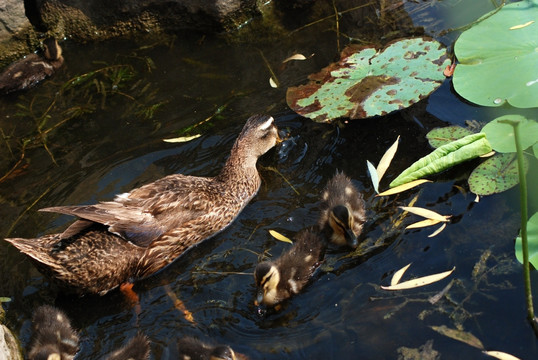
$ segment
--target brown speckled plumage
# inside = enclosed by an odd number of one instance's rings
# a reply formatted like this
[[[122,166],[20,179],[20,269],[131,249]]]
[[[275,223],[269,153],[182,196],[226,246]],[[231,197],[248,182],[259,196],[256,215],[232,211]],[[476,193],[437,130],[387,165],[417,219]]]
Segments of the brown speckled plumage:
[[[275,145],[278,139],[277,130],[272,117],[256,115],[249,118],[233,147],[230,155],[220,174],[212,178],[197,177],[178,174],[168,176],[154,182],[115,197],[113,201],[84,206],[64,206],[41,209],[45,211],[74,215],[80,218],[61,234],[48,235],[34,239],[11,238],[6,240],[36,261],[39,269],[68,287],[83,292],[104,294],[120,284],[149,276],[169,264],[190,247],[222,230],[230,224],[257,192],[261,183],[256,167],[257,159]]]
[[[7,67],[0,75],[0,94],[6,94],[21,90],[28,89],[36,85],[41,81],[52,74],[63,65],[63,60],[61,49],[57,42],[54,38],[48,38],[43,41],[44,51],[42,55],[33,53],[28,55],[24,58],[17,61]]]
[[[329,180],[322,194],[322,198],[320,208],[321,211],[318,223],[319,228],[324,232],[330,242],[340,246],[347,245],[354,248],[358,245],[358,237],[362,231],[363,225],[366,220],[363,197],[352,183],[351,179],[342,172],[338,173]]]

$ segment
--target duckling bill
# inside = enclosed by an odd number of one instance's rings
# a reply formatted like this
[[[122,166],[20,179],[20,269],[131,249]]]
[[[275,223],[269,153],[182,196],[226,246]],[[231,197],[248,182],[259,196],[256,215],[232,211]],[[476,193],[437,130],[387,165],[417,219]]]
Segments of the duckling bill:
[[[358,245],[358,237],[362,231],[364,222],[366,221],[364,201],[362,195],[353,184],[350,178],[341,172],[329,180],[322,194],[322,199],[320,207],[321,211],[318,223],[319,228],[323,231],[329,241],[334,244],[340,246],[348,246],[355,249]]]
[[[56,39],[49,37],[43,41],[44,51],[42,55],[33,53],[28,55],[24,58],[17,61],[7,67],[0,75],[0,93],[5,94],[28,89],[33,87],[46,78],[54,74],[63,64],[64,60],[62,56],[62,50]]]
[[[52,234],[33,239],[14,238],[5,239],[33,260],[38,269],[64,286],[80,293],[93,293],[102,295],[121,284],[148,277],[172,262],[189,248],[221,231],[229,225],[256,194],[262,182],[256,167],[257,159],[275,146],[278,138],[278,130],[271,116],[255,115],[248,119],[232,148],[230,155],[220,173],[215,177],[200,177],[178,174],[171,175],[118,196],[112,201],[101,202],[95,205],[51,207],[41,210],[76,216],[80,218],[60,234]]]
[[[291,297],[299,293],[306,285],[315,271],[322,262],[325,250],[325,243],[321,237],[311,229],[302,231],[296,236],[296,240],[291,248],[274,261],[267,261],[259,263],[256,268],[254,273],[255,283],[257,287],[257,292],[255,305],[259,305],[274,306]]]

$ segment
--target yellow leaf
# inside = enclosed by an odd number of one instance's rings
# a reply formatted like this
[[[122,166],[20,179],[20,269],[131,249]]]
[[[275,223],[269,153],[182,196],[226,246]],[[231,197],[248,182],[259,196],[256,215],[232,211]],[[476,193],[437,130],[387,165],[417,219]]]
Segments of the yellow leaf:
[[[441,280],[445,278],[451,274],[455,270],[455,266],[454,268],[448,271],[422,277],[399,283],[395,285],[385,286],[381,286],[382,289],[387,290],[401,290],[415,288],[423,286],[428,285]]]
[[[507,353],[502,352],[498,351],[483,351],[483,353],[501,360],[520,360],[519,358]]]
[[[493,149],[491,152],[478,156],[482,158],[490,157],[494,155],[495,155],[496,152]]]
[[[526,23],[518,25],[513,26],[508,29],[511,30],[520,29],[528,26],[535,22],[536,21],[532,20]]]
[[[478,203],[480,200],[480,196],[478,195],[477,194],[474,200],[474,202]]]
[[[163,141],[171,143],[176,143],[187,142],[197,138],[201,136],[201,134],[195,134],[197,135],[180,137],[175,138],[163,139]]]
[[[383,192],[378,194],[377,196],[386,196],[396,194],[407,190],[427,182],[432,182],[432,181],[424,179],[418,179],[420,180],[415,180],[405,184],[400,185]]]
[[[400,136],[398,135],[397,139],[396,140],[389,148],[382,157],[377,167],[377,171],[378,179],[380,182],[381,180],[389,166],[397,150]]]
[[[429,238],[434,237],[444,230],[446,226],[446,223],[443,223],[437,230],[432,233],[433,234],[428,235]]]
[[[285,59],[282,63],[285,63],[292,60],[305,60],[307,59],[304,55],[300,54],[295,54]]]
[[[441,221],[437,220],[431,219],[427,219],[409,225],[404,229],[412,229],[426,227],[438,224]]]
[[[453,329],[449,328],[444,325],[440,326],[431,326],[432,329],[437,332],[452,339],[460,341],[479,349],[484,349],[483,345],[480,340],[470,333],[461,330]]]
[[[441,222],[446,222],[448,221],[448,217],[443,215],[441,215],[431,210],[426,209],[418,207],[410,207],[400,206],[401,209],[428,219],[437,220]]]
[[[395,272],[391,280],[391,286],[398,284],[401,278],[405,272],[409,267],[412,264],[410,263],[399,270]]]
[[[289,243],[293,243],[290,239],[274,230],[269,230],[269,233],[275,238],[280,241],[281,241]]]
[[[269,82],[271,87],[276,88],[278,87],[277,83],[275,81],[272,77],[270,77]]]

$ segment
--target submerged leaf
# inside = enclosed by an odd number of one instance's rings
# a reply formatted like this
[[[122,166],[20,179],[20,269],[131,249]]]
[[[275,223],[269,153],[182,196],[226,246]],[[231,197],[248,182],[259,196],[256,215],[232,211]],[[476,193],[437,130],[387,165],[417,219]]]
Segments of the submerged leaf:
[[[399,134],[396,140],[389,148],[382,157],[377,167],[377,173],[379,181],[381,181],[381,180],[393,159],[398,147],[400,137]]]
[[[468,135],[474,134],[473,132],[467,129],[460,126],[447,126],[449,127],[437,128],[430,131],[426,135],[427,140],[428,138],[429,143],[433,148],[437,148],[441,146],[460,139]]]
[[[369,161],[367,159],[367,166],[368,170],[374,189],[376,193],[379,193],[378,189],[379,185],[379,179],[377,171],[373,164]]]
[[[522,149],[525,149],[537,143],[538,141],[538,122],[533,120],[529,120],[520,115],[504,115],[493,120],[484,126],[481,132],[485,133],[488,140],[495,151],[503,153],[510,152],[516,152],[513,127],[512,125],[500,122],[503,120],[512,120],[519,121],[519,127],[520,141]]]
[[[395,285],[399,283],[406,270],[410,267],[411,263],[410,263],[407,265],[395,272],[391,280],[391,286]]]
[[[470,333],[461,330],[453,329],[449,328],[444,325],[440,326],[430,326],[433,330],[443,335],[458,341],[462,342],[479,349],[483,350],[484,347],[480,340]]]
[[[288,88],[286,99],[291,109],[303,116],[310,118],[317,122],[327,122],[343,117],[358,119],[379,115],[384,115],[393,111],[406,108],[433,92],[444,81],[443,68],[451,62],[440,42],[424,37],[398,40],[388,44],[384,49],[378,51],[376,48],[353,45],[347,47],[342,52],[340,61],[329,65],[318,73],[309,75],[309,84]]]
[[[471,191],[478,195],[490,195],[496,193],[502,192],[516,186],[519,182],[518,170],[516,154],[512,153],[499,153],[485,161],[474,169],[469,177],[468,181]],[[527,172],[528,166],[528,161],[523,157],[525,172]]]
[[[201,134],[195,134],[197,135],[189,136],[184,136],[175,138],[163,139],[163,141],[171,143],[176,143],[187,142],[197,138],[201,136]]]
[[[282,61],[282,63],[285,63],[292,60],[305,60],[307,59],[304,55],[300,54],[295,54],[291,56]]]
[[[538,211],[528,220],[527,225],[527,240],[529,261],[534,267],[534,268],[538,269]],[[516,238],[515,247],[515,253],[517,260],[521,263],[523,263],[522,243],[521,234]]]
[[[397,186],[378,194],[377,196],[384,196],[396,194],[410,189],[427,182],[432,182],[432,181],[424,179],[418,179],[420,180],[415,180],[402,185]]]
[[[448,217],[443,215],[441,215],[431,210],[423,208],[417,207],[410,207],[400,206],[401,209],[408,212],[424,217],[428,219],[436,220],[440,222],[446,222],[448,221]]]
[[[491,151],[491,147],[484,133],[472,134],[460,139],[441,146],[426,156],[418,160],[405,170],[395,179],[390,183],[390,187],[394,187],[432,174],[437,173],[462,162],[478,157]]]
[[[430,275],[399,283],[395,285],[385,286],[381,286],[382,289],[387,290],[401,290],[415,288],[425,286],[441,280],[445,278],[451,274],[455,270],[455,266],[453,269],[440,273]]]
[[[269,233],[276,239],[280,241],[289,243],[293,243],[292,240],[276,231],[272,230],[269,230]]]

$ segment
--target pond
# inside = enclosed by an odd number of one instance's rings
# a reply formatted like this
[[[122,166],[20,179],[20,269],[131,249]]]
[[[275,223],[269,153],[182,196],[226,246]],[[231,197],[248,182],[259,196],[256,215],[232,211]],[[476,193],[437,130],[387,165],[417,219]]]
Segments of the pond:
[[[0,295],[13,299],[4,305],[7,323],[25,347],[30,343],[32,311],[41,304],[53,304],[66,312],[81,335],[79,359],[99,359],[141,332],[151,340],[152,359],[173,359],[175,338],[192,335],[205,341],[230,345],[235,351],[254,359],[379,359],[412,358],[412,348],[426,356],[440,355],[443,359],[486,358],[479,349],[441,334],[438,327],[456,328],[479,338],[485,349],[503,351],[525,359],[538,358],[537,340],[526,319],[522,269],[514,255],[514,239],[519,232],[518,188],[476,200],[465,180],[478,161],[460,165],[436,177],[434,182],[396,196],[377,198],[367,172],[366,160],[377,163],[387,148],[400,136],[399,149],[382,187],[418,158],[432,151],[424,135],[433,128],[475,120],[483,123],[514,109],[478,107],[463,100],[454,92],[449,79],[429,97],[407,109],[386,116],[331,125],[315,123],[290,111],[285,102],[286,87],[306,83],[306,76],[338,58],[338,47],[350,42],[387,41],[392,38],[425,33],[450,46],[460,32],[455,30],[493,9],[492,1],[400,1],[389,12],[392,17],[382,27],[366,9],[344,12],[362,4],[355,1],[337,2],[342,15],[338,42],[334,20],[309,23],[332,15],[306,12],[287,17],[279,33],[266,31],[253,20],[251,33],[254,38],[236,42],[194,33],[142,37],[89,44],[62,41],[66,64],[58,74],[31,91],[0,99],[2,139],[2,175],[14,168],[0,184],[1,237],[34,237],[63,230],[73,218],[36,211],[49,206],[97,203],[172,173],[208,176],[217,175],[246,119],[254,113],[272,114],[278,127],[289,132],[289,139],[257,161],[263,183],[258,194],[226,230],[189,251],[158,274],[135,284],[140,307],[133,307],[118,290],[103,296],[79,297],[63,293],[35,269],[31,261],[6,242],[0,242]],[[368,220],[361,238],[363,251],[330,250],[311,283],[278,311],[260,315],[254,303],[253,269],[264,256],[276,257],[291,246],[272,237],[267,230],[275,230],[289,237],[318,221],[320,192],[337,170],[344,171],[365,196]],[[428,237],[436,228],[403,229],[419,218],[409,215],[402,219],[400,207],[412,203],[452,217],[446,229],[435,237]],[[393,273],[411,262],[406,279],[456,269],[447,279],[422,288],[393,292],[378,287],[389,284]],[[181,130],[191,127],[201,136],[186,142],[170,143],[162,140],[184,135]],[[309,58],[282,65],[281,61],[297,52]],[[269,86],[269,65],[279,79],[279,88]],[[536,111],[517,111],[536,119]],[[538,289],[538,277],[532,272],[532,285]],[[445,294],[436,301],[431,299],[445,289]],[[28,139],[24,148],[18,139]]]

